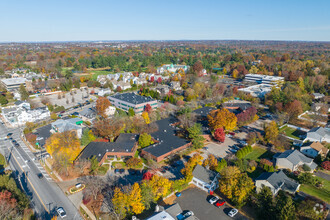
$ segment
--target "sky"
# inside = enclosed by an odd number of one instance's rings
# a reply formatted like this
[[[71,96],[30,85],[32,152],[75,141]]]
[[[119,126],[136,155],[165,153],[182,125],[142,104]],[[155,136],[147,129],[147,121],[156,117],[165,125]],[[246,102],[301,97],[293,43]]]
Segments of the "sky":
[[[0,42],[29,42],[52,41],[95,41],[118,40],[283,40],[314,41],[330,41],[330,0],[199,0],[87,0],[0,0]]]

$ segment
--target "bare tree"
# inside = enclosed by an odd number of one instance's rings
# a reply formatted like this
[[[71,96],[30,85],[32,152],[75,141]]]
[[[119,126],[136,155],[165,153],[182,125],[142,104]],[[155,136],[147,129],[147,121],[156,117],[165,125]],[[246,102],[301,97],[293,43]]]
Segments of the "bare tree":
[[[85,192],[87,196],[92,196],[94,200],[97,200],[97,197],[102,191],[105,187],[106,186],[104,181],[101,177],[95,176],[85,176],[81,178],[81,180],[86,186]]]
[[[80,174],[83,174],[86,168],[87,170],[88,166],[89,168],[91,164],[89,160],[85,159],[79,159],[78,161],[74,163],[74,168],[76,168]]]

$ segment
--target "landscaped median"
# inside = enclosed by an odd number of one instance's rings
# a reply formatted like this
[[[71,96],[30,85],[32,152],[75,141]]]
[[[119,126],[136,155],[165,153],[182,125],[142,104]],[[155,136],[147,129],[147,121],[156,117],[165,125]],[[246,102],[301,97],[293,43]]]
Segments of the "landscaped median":
[[[86,187],[85,184],[80,184],[80,187],[77,187],[77,185],[74,186],[69,189],[69,192],[72,194],[76,193],[81,191]]]

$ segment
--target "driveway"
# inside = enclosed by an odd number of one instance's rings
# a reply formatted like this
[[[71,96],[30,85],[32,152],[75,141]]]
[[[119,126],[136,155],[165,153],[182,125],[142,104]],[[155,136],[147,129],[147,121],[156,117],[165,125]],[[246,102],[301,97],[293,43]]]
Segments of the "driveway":
[[[224,219],[248,219],[239,213],[233,218],[232,218],[227,215],[228,213],[231,209],[231,207],[226,204],[223,206],[219,208],[207,202],[207,200],[208,194],[204,191],[197,188],[190,188],[184,191],[183,190],[181,197],[178,198],[174,201],[177,202],[181,206],[182,210],[188,210],[192,211],[195,215],[195,216],[201,220],[212,220],[219,219],[223,220]]]

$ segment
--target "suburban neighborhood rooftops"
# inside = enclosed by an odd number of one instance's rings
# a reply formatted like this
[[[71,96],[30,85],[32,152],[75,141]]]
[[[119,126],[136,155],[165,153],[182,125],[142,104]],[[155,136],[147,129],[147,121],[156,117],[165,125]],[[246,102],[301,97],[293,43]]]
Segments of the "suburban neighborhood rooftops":
[[[275,189],[279,189],[280,188],[283,190],[288,191],[293,193],[296,192],[296,191],[300,184],[291,179],[286,176],[282,170],[275,172],[265,172],[261,174],[257,179],[256,177],[256,181],[261,180],[265,180],[271,184]]]
[[[233,109],[239,109],[243,111],[251,107],[252,107],[251,103],[247,102],[225,102],[227,103],[223,103],[222,105],[224,108]]]
[[[92,158],[95,155],[99,162],[107,152],[111,153],[112,152],[116,153],[121,152],[133,152],[135,143],[137,142],[138,135],[136,134],[126,134],[122,133],[124,134],[120,134],[114,142],[92,142],[87,145],[83,150],[80,155],[79,158],[88,159]]]
[[[207,116],[212,110],[216,110],[216,108],[212,107],[203,107],[198,109],[197,109],[193,111],[193,112],[202,117],[207,117]]]
[[[300,152],[301,151],[295,150],[288,150],[284,152],[283,153],[274,155],[275,158],[285,158],[289,160],[293,165],[296,165],[300,163],[298,162],[309,163],[310,163],[314,160],[312,159],[307,157]]]
[[[144,96],[138,95],[132,92],[133,93],[127,93],[117,94],[109,97],[110,99],[113,98],[121,100],[129,103],[136,104],[136,105],[148,102],[155,101],[154,99],[150,97],[146,97]]]
[[[181,211],[183,211],[178,203],[176,203],[174,204],[169,206],[165,208],[165,211],[168,213],[173,217],[175,217],[181,213],[183,212]]]
[[[4,83],[4,84],[8,86],[20,84],[24,84],[26,81],[26,79],[24,78],[19,77],[17,78],[9,78],[0,80]]]
[[[308,130],[307,136],[310,138],[319,139],[323,137],[326,137],[324,138],[329,139],[330,137],[330,130],[326,128],[320,127],[314,127],[316,128],[312,128],[309,132]]]
[[[310,147],[314,149],[318,152],[321,152],[325,154],[328,152],[328,148],[324,147],[320,142],[308,142],[304,143],[301,147],[302,148],[306,147]]]
[[[176,130],[174,126],[172,124],[176,122],[177,122],[175,118],[171,117],[169,118],[163,119],[155,122],[158,126],[158,130],[155,132],[150,134],[159,143],[156,143],[145,148],[143,148],[143,150],[157,157],[161,156],[176,149],[189,143],[191,143],[187,140],[176,136]]]
[[[200,165],[197,165],[193,171],[192,174],[194,177],[200,180],[201,180],[206,183],[210,183],[214,180],[217,175],[217,173],[208,169],[207,169]]]

